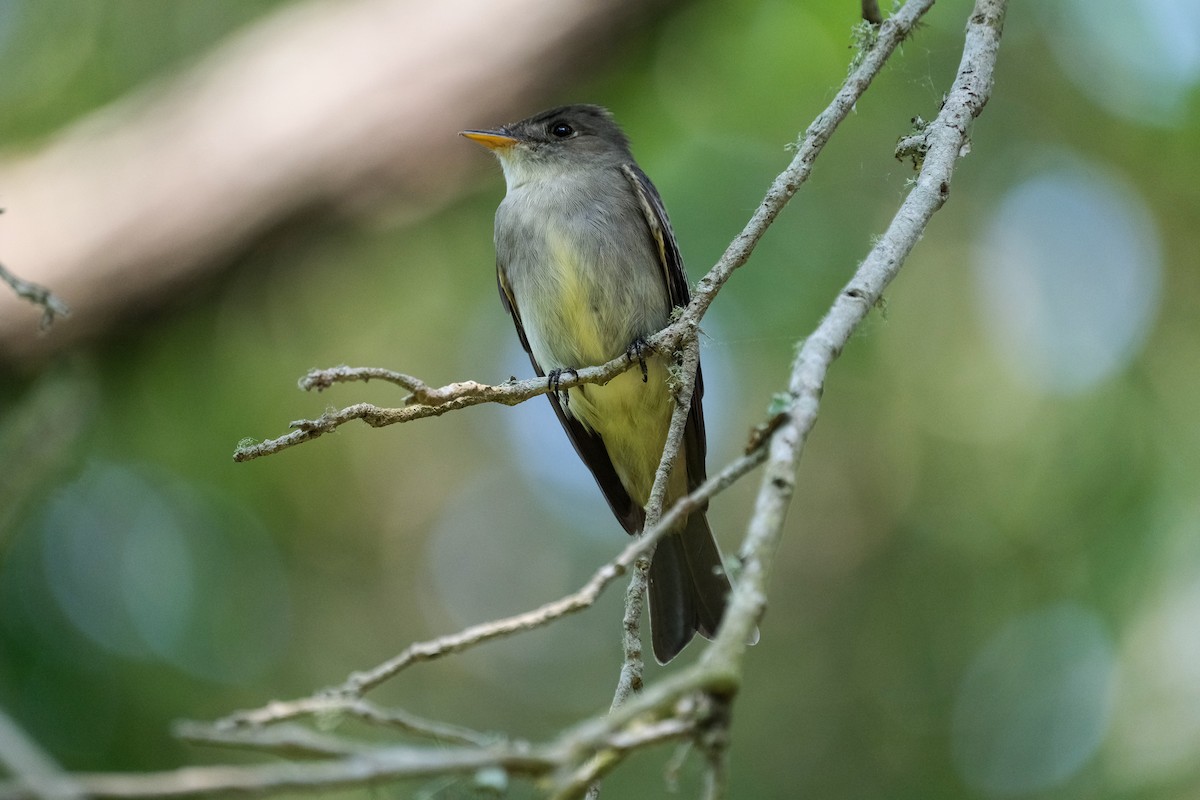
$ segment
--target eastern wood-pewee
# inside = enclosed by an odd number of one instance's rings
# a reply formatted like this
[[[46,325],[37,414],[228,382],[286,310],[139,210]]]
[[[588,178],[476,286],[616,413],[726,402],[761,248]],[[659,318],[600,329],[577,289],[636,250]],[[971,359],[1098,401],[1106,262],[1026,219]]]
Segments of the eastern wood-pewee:
[[[688,281],[664,206],[653,184],[635,162],[626,137],[607,110],[590,104],[556,108],[499,129],[463,131],[463,135],[490,149],[500,159],[508,190],[496,213],[495,238],[500,296],[538,375],[548,375],[553,389],[562,372],[603,363],[627,352],[644,363],[603,385],[584,385],[548,395],[555,412],[584,463],[589,467],[621,525],[631,534],[639,532],[675,403],[667,385],[670,357],[656,353],[642,355],[641,342],[668,324],[672,309],[689,303]],[[659,663],[667,663],[687,645],[696,631],[711,639],[721,620],[731,587],[703,510],[695,512],[659,542],[648,576],[653,650]],[[705,478],[706,439],[701,400],[704,386],[698,370],[684,437],[669,483],[667,506],[697,487]]]

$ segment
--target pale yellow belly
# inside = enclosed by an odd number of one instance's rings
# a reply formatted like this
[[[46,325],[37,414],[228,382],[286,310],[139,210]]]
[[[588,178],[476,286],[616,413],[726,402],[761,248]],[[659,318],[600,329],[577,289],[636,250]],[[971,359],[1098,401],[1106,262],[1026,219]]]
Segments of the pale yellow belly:
[[[647,359],[648,380],[643,382],[641,369],[636,365],[603,386],[591,385],[569,390],[570,401],[566,411],[602,438],[619,478],[634,501],[642,506],[647,502],[664,443],[674,405],[666,384],[667,372],[663,358],[652,356]],[[676,468],[673,479],[687,480],[683,470]],[[669,496],[678,496],[673,486]]]

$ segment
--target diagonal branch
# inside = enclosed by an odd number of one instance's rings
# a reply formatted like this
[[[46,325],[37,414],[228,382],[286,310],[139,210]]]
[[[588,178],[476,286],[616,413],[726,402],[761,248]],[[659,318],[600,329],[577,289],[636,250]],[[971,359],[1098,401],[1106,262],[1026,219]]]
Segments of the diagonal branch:
[[[878,33],[831,102],[807,129],[797,145],[795,155],[789,165],[774,181],[757,209],[742,231],[733,240],[717,263],[699,282],[691,302],[680,321],[700,319],[734,271],[746,263],[763,235],[795,193],[810,177],[814,163],[839,125],[851,112],[892,53],[911,33],[922,16],[932,7],[934,0],[910,0],[879,28]]]
[[[962,59],[954,82],[936,119],[925,128],[925,155],[916,182],[890,224],[814,332],[802,344],[792,365],[784,420],[771,436],[770,453],[743,548],[744,568],[717,639],[704,655],[704,663],[735,675],[745,651],[744,642],[763,611],[770,570],[794,487],[796,465],[816,420],[827,371],[903,265],[934,213],[946,202],[956,162],[967,150],[969,124],[981,113],[990,96],[997,53],[1008,0],[978,0],[968,25]]]

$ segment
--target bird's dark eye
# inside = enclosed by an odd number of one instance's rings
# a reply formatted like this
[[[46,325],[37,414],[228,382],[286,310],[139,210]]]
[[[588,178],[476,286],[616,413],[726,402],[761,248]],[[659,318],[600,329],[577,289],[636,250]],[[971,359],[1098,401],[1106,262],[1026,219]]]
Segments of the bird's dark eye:
[[[549,132],[552,136],[560,139],[564,139],[570,136],[575,132],[572,126],[564,122],[558,122],[551,125]]]

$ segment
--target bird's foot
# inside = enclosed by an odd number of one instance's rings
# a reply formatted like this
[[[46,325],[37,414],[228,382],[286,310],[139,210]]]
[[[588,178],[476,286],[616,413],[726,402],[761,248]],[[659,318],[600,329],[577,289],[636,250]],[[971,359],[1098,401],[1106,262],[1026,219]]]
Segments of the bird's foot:
[[[553,394],[558,397],[563,406],[569,405],[569,397],[568,390],[560,389],[560,383],[563,375],[568,374],[578,378],[578,372],[573,368],[557,368],[550,371],[547,375],[547,383],[549,391]]]
[[[648,371],[645,357],[646,351],[652,349],[645,340],[639,335],[630,345],[626,352],[627,359],[631,362],[635,360],[639,363],[644,384],[648,381]]]

